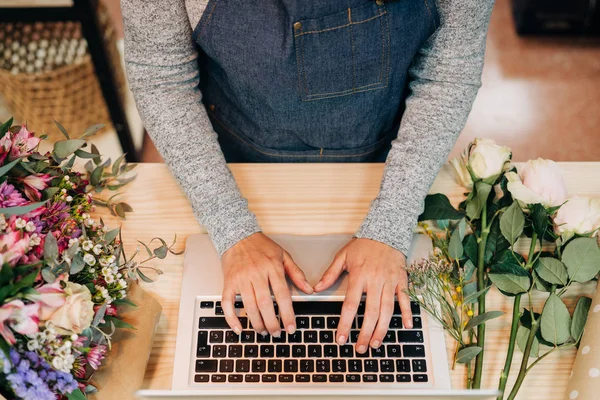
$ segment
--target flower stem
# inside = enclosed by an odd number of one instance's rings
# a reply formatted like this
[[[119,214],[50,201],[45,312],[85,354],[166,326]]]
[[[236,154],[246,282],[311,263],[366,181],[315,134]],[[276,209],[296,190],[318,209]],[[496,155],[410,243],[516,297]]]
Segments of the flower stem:
[[[485,203],[481,215],[481,226],[482,232],[479,244],[478,254],[477,277],[477,290],[480,291],[485,288],[485,251],[489,229],[487,225],[487,203]],[[475,368],[473,380],[473,388],[478,390],[481,386],[484,354],[485,332],[485,323],[481,323],[477,329],[477,346],[481,348],[481,352],[477,355],[475,363]],[[485,313],[485,294],[481,294],[478,299],[478,315],[481,315]]]
[[[507,400],[514,400],[525,378],[528,371],[528,368],[527,368],[532,346],[538,330],[539,326],[539,322],[536,320],[534,320],[530,331],[524,351],[522,360],[519,372],[517,379],[511,391]]]

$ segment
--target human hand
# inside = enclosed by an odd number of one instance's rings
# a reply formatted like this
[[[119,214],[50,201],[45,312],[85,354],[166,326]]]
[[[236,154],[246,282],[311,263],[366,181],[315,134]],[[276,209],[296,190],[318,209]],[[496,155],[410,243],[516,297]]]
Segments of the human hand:
[[[271,288],[279,308],[279,313],[285,329],[290,333],[295,332],[296,326],[291,297],[286,280],[286,273],[299,289],[308,294],[313,293],[313,289],[307,281],[303,272],[295,263],[289,254],[276,243],[262,233],[258,232],[242,240],[226,251],[222,257],[222,265],[224,276],[224,287],[221,302],[225,317],[229,325],[239,335],[242,329],[241,324],[235,313],[234,303],[236,294],[240,294],[246,311],[253,328],[262,335],[269,333],[275,337],[280,337],[280,325],[276,316],[270,289]]]
[[[360,238],[354,238],[337,253],[331,265],[314,288],[316,292],[320,292],[328,288],[336,281],[343,271],[348,271],[348,285],[335,340],[342,346],[348,339],[351,326],[358,309],[363,293],[366,293],[366,305],[363,323],[356,345],[356,351],[361,354],[366,352],[369,345],[374,348],[379,348],[389,328],[389,324],[394,311],[394,293],[397,296],[401,310],[403,325],[410,329],[413,325],[409,296],[405,292],[408,282],[407,274],[405,270],[406,258],[401,252],[383,243],[368,239]]]

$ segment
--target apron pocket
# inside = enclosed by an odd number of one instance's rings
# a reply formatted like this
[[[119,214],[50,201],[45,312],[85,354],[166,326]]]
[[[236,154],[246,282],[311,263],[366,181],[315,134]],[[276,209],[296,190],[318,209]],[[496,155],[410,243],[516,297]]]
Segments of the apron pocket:
[[[369,1],[366,5],[350,8],[345,11],[316,19],[308,19],[297,21],[293,26],[298,70],[299,90],[302,101],[309,101],[349,95],[361,92],[385,88],[388,83],[390,51],[390,36],[386,10],[384,5],[376,5],[380,2]]]

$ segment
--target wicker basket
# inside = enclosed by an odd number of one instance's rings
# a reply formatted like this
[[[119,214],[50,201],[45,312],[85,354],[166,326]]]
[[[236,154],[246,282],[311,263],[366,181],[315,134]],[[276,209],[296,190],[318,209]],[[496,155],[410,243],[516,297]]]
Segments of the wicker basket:
[[[54,123],[54,119],[61,123],[67,130],[75,135],[82,133],[91,125],[101,123],[113,128],[110,119],[89,52],[78,22],[40,22],[31,24],[20,23],[8,24],[0,24],[0,43],[4,43],[4,52],[0,51],[0,91],[11,113],[17,121],[27,123],[29,129],[36,132],[49,134],[49,140],[59,140],[64,138]],[[116,35],[108,11],[99,3],[98,15],[109,57],[109,63],[116,74],[120,95],[123,100],[124,76],[116,43]]]

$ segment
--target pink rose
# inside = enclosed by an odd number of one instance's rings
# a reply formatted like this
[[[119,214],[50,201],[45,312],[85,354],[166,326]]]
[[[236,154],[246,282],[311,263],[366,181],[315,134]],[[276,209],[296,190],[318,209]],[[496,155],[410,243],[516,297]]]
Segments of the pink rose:
[[[90,326],[94,316],[94,306],[91,294],[87,287],[71,282],[67,282],[64,291],[67,295],[64,305],[57,309],[51,316],[47,322],[53,325],[60,334],[78,334]]]
[[[64,305],[66,301],[66,293],[61,287],[61,277],[58,277],[53,284],[45,284],[35,290],[39,293],[27,295],[27,298],[40,304],[39,315],[39,319],[43,322],[49,319],[54,313],[58,309]]]
[[[38,332],[38,318],[39,304],[35,303],[26,305],[20,300],[14,300],[0,307],[0,334],[10,345],[14,345],[16,341],[13,331],[23,334],[32,334]]]
[[[25,255],[29,248],[30,242],[29,236],[22,232],[9,230],[7,233],[0,235],[0,266],[6,263],[13,268],[24,255]]]
[[[10,151],[10,155],[9,159],[13,160],[20,157],[24,157],[30,155],[37,147],[42,139],[35,137],[33,133],[28,131],[25,125],[22,126],[18,133],[12,137],[12,146]]]
[[[558,211],[554,220],[556,228],[555,229],[556,233],[561,235],[566,240],[576,235],[583,235],[596,234],[600,227],[600,199],[594,199],[583,197],[572,197]]]
[[[508,189],[514,198],[525,204],[541,204],[547,207],[559,206],[565,202],[567,198],[567,191],[562,171],[558,165],[553,161],[540,158],[536,160],[530,160],[522,167],[519,175],[513,172],[506,173],[508,181]]]

